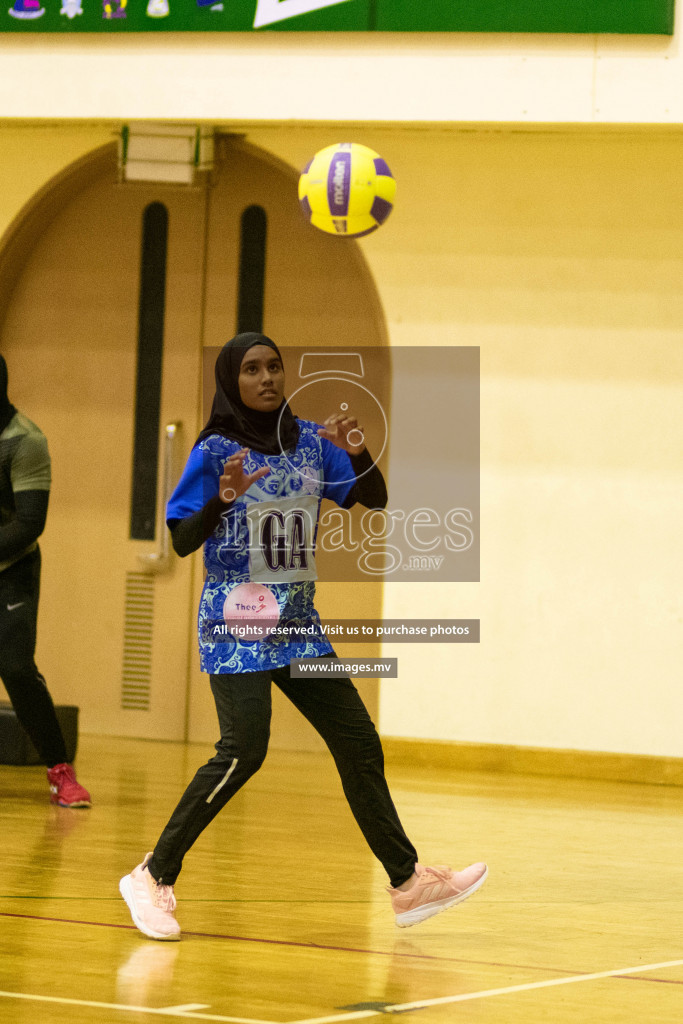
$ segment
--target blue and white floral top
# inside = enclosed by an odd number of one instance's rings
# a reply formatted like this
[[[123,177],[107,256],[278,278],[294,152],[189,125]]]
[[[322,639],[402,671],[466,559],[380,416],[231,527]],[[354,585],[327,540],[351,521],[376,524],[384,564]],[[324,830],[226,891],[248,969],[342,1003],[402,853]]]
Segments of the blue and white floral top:
[[[300,433],[296,449],[283,455],[266,455],[249,449],[243,469],[250,474],[267,465],[271,472],[254,482],[223,515],[220,523],[204,545],[204,561],[207,573],[199,606],[198,629],[201,670],[212,674],[263,671],[287,665],[292,658],[318,657],[334,650],[322,634],[293,639],[276,631],[260,640],[237,640],[225,627],[224,606],[230,592],[243,583],[259,584],[274,595],[280,612],[280,622],[320,623],[314,604],[316,571],[314,553],[321,499],[326,497],[341,506],[356,479],[348,454],[317,434],[319,424],[299,419]],[[226,459],[241,449],[240,443],[213,433],[193,448],[179,482],[167,505],[166,520],[179,520],[198,512],[219,490],[219,481]]]

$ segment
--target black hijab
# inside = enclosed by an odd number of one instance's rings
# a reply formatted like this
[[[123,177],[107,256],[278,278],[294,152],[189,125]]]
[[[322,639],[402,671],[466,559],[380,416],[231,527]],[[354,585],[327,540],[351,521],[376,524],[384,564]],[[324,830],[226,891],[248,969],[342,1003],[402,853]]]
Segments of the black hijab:
[[[8,373],[6,361],[2,355],[0,355],[0,435],[5,429],[16,413],[15,407],[10,403],[7,395],[8,379]]]
[[[209,435],[217,433],[236,441],[241,445],[265,454],[276,455],[295,447],[299,436],[299,426],[285,399],[278,408],[272,411],[260,411],[249,408],[241,400],[238,381],[241,364],[246,352],[253,346],[264,345],[270,348],[281,358],[280,353],[275,343],[264,335],[254,332],[238,334],[223,347],[217,358],[215,368],[216,390],[209,418],[196,443]]]

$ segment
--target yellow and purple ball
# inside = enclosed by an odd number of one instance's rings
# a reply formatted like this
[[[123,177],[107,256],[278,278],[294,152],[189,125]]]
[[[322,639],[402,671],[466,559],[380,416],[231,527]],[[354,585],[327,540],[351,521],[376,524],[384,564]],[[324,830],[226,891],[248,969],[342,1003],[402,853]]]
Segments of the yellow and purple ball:
[[[327,233],[348,238],[357,238],[375,231],[391,213],[396,190],[396,183],[386,162],[372,149],[358,143],[341,143],[321,149],[307,165],[300,176],[298,194],[303,213],[313,226]]]

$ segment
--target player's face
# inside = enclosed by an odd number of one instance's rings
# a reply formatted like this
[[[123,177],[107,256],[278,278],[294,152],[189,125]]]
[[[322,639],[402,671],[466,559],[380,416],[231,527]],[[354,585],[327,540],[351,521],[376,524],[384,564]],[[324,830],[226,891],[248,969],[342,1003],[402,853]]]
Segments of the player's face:
[[[248,349],[241,363],[238,382],[241,399],[246,407],[259,411],[273,411],[279,408],[284,396],[284,371],[280,359],[272,349],[264,345],[256,345]]]

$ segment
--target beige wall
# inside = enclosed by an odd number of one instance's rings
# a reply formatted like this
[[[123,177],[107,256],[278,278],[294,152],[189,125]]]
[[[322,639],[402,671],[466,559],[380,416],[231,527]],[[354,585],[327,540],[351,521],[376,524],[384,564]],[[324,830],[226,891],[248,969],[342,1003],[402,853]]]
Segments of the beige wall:
[[[330,121],[415,122],[675,123],[683,121],[683,57],[680,50],[681,0],[676,0],[676,36],[425,33],[180,33],[109,35],[27,33],[0,35],[0,117],[194,119],[216,122]]]
[[[679,199],[683,136],[651,132],[546,132],[386,130],[364,128],[352,137],[372,144],[384,155],[398,180],[397,208],[385,226],[361,243],[384,304],[391,344],[480,345],[482,373],[482,583],[447,586],[390,584],[385,587],[384,616],[430,617],[437,606],[444,617],[481,617],[482,639],[480,646],[384,646],[399,658],[400,678],[381,686],[381,729],[388,735],[675,755],[683,755],[679,724],[683,711],[681,621],[680,453],[683,448],[683,213]],[[290,154],[297,165],[340,131],[254,131],[251,140]]]
[[[444,617],[481,617],[483,641],[478,646],[385,648],[399,657],[400,677],[381,688],[381,726],[383,734],[683,756],[679,724],[683,710],[681,689],[680,502],[683,228],[679,181],[683,139],[676,131],[513,131],[281,126],[249,129],[247,138],[299,168],[320,146],[346,137],[371,144],[386,158],[398,180],[397,207],[385,227],[360,243],[381,296],[391,345],[480,345],[482,361],[482,583],[454,585],[386,585],[385,616],[431,616],[436,605]],[[1,180],[19,180],[38,159],[57,167],[86,128],[48,135],[26,128],[21,147],[0,161]],[[17,211],[17,198],[1,192],[0,223],[9,223]],[[108,139],[106,127],[93,127],[92,146]]]
[[[40,125],[0,124],[2,151],[0,158],[0,237],[4,236],[24,206],[32,203],[44,187],[68,166],[98,147],[115,141],[117,126],[91,123],[71,124],[56,122]]]

